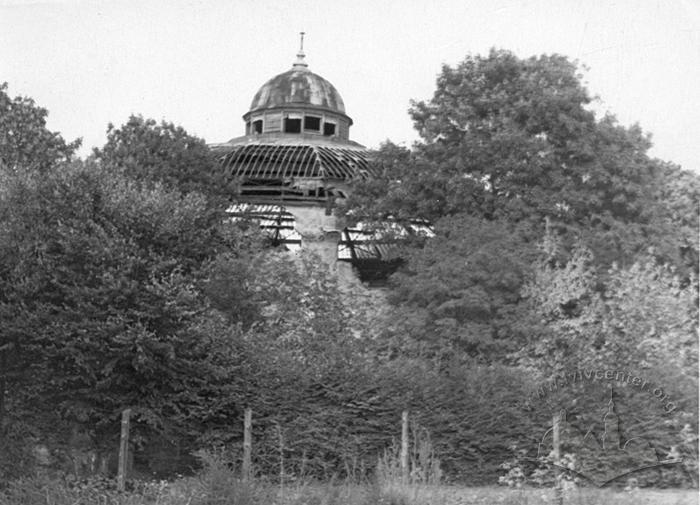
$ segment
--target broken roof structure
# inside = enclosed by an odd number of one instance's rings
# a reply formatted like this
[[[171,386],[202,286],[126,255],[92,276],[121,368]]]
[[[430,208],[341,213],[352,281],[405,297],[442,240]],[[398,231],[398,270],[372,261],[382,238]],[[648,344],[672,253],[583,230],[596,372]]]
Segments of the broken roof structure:
[[[373,175],[370,167],[366,150],[360,146],[351,146],[325,145],[316,139],[300,138],[272,138],[268,135],[266,139],[257,139],[241,144],[235,144],[221,159],[222,166],[228,175],[242,181],[242,195],[244,199],[263,200],[267,198],[272,201],[287,200],[326,200],[332,198],[344,198],[347,194],[342,188],[350,181],[357,178],[367,178]]]
[[[382,282],[400,263],[391,253],[389,244],[382,244],[377,233],[357,228],[350,229],[341,226],[332,211],[337,202],[347,197],[352,181],[376,176],[370,163],[368,149],[350,139],[349,131],[354,121],[346,114],[343,98],[330,82],[309,70],[304,54],[302,33],[300,50],[291,69],[268,80],[255,94],[248,112],[243,115],[246,134],[224,143],[211,145],[226,173],[240,183],[239,201],[228,209],[232,219],[254,219],[275,244],[294,250],[301,248],[315,249],[333,269],[340,270],[343,264],[354,266],[361,280],[374,284]]]
[[[347,184],[355,179],[373,176],[365,147],[349,139],[349,130],[354,121],[346,114],[343,100],[336,88],[324,78],[310,71],[305,60],[302,33],[301,46],[292,68],[268,80],[255,94],[248,112],[243,115],[245,135],[211,147],[219,155],[222,166],[228,175],[241,181],[241,199],[248,201],[274,203],[293,201],[323,201],[346,197]]]

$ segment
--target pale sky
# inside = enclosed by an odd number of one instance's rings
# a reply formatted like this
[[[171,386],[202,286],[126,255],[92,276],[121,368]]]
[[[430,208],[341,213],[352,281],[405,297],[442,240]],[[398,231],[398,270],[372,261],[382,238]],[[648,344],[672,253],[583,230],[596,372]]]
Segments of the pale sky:
[[[83,137],[83,155],[104,144],[107,123],[123,124],[131,113],[172,121],[209,142],[221,142],[243,134],[243,116],[255,93],[268,79],[291,68],[298,48],[298,31],[306,31],[305,50],[310,69],[332,82],[343,97],[348,115],[354,120],[350,138],[374,148],[386,139],[409,146],[418,138],[407,112],[410,99],[430,99],[442,64],[456,64],[468,54],[486,54],[491,46],[511,50],[521,57],[558,52],[589,67],[584,79],[591,93],[601,99],[595,110],[613,112],[624,125],[637,122],[654,137],[652,155],[700,173],[700,0],[432,0],[322,0],[112,0],[66,0],[40,1],[0,0],[0,82],[8,81],[10,95],[27,95],[49,110],[49,128],[60,131],[66,140]]]

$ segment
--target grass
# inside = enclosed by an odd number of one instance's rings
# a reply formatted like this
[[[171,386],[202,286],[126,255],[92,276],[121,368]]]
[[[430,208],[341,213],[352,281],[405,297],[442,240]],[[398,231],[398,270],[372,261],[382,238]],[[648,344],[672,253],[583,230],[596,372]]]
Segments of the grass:
[[[76,482],[40,477],[28,478],[11,482],[0,494],[0,505],[497,505],[544,505],[557,503],[553,491],[549,488],[463,487],[441,484],[439,464],[428,450],[422,457],[418,453],[411,467],[415,470],[404,480],[395,454],[389,450],[378,462],[376,478],[371,482],[360,484],[348,482],[299,482],[283,486],[260,480],[242,481],[237,471],[222,457],[209,453],[200,453],[203,469],[197,477],[182,478],[172,482],[133,482],[129,491],[120,493],[116,491],[114,480],[98,479]],[[564,505],[699,505],[697,489],[683,490],[659,490],[633,489],[629,491],[609,489],[571,488],[564,491]]]
[[[174,482],[157,482],[145,484],[129,492],[119,493],[100,485],[87,483],[80,486],[69,486],[65,482],[54,480],[28,479],[17,481],[0,494],[0,505],[496,505],[515,505],[556,504],[553,493],[550,489],[487,487],[471,488],[454,486],[421,484],[393,485],[338,483],[305,483],[281,488],[274,484],[262,482],[244,482],[222,471],[195,478],[180,479]],[[583,488],[567,492],[563,502],[568,505],[698,505],[698,490],[638,490],[627,492],[620,490]]]
[[[493,505],[497,504],[516,505],[557,504],[552,489],[487,487],[471,488],[441,485],[443,486],[406,486],[402,488],[394,487],[391,491],[391,503],[407,505]],[[695,505],[699,503],[697,490],[637,490],[630,492],[619,490],[582,488],[565,492],[564,505]]]

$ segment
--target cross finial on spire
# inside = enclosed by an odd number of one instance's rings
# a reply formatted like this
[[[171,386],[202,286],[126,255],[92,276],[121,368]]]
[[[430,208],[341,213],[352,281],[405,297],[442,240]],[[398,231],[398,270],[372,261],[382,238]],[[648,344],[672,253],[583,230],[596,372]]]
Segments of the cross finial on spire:
[[[299,69],[305,69],[309,65],[304,61],[305,55],[303,49],[303,45],[305,32],[301,31],[300,34],[300,48],[297,54],[297,59],[292,68]]]

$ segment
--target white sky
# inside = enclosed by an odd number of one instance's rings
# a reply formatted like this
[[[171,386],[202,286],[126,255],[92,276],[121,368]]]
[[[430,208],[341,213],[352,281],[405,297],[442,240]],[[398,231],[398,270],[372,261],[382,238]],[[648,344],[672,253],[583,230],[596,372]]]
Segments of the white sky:
[[[268,79],[290,68],[298,48],[298,31],[306,31],[305,50],[310,69],[335,84],[354,123],[350,138],[373,148],[386,139],[409,145],[417,138],[407,113],[410,99],[430,99],[442,63],[454,65],[470,53],[486,54],[491,46],[512,50],[521,57],[558,52],[589,66],[584,82],[602,101],[596,109],[613,111],[624,125],[637,122],[654,136],[653,155],[700,173],[700,0],[519,0],[345,0],[191,0],[37,1],[0,0],[0,82],[8,81],[10,95],[28,95],[49,110],[49,127],[62,133],[67,140],[83,137],[82,155],[105,142],[106,123],[123,124],[131,113],[172,121],[210,142],[221,142],[244,133],[242,117],[259,87]]]

